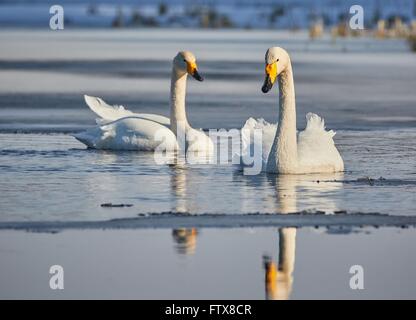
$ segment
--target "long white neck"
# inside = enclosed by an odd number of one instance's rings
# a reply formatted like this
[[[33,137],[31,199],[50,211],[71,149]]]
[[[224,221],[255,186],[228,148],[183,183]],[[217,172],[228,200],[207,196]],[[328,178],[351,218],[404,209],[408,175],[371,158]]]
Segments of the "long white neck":
[[[297,150],[296,114],[295,94],[292,68],[289,60],[288,66],[280,75],[278,80],[279,84],[279,118],[277,131],[267,164],[268,170],[280,173],[296,173],[298,163]]]
[[[186,132],[189,126],[186,114],[185,104],[186,88],[187,78],[187,74],[178,74],[175,69],[173,69],[171,78],[170,101],[170,113],[171,129],[175,135],[179,136]]]

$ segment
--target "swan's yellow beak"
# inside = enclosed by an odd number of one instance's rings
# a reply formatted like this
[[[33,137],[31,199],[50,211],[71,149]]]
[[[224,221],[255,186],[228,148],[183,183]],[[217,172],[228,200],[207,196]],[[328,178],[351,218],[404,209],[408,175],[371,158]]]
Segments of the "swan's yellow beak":
[[[277,66],[277,62],[273,62],[275,63],[267,64],[266,63],[265,72],[266,75],[265,80],[262,89],[263,92],[265,93],[269,91],[272,87],[277,77],[277,73],[278,71]]]
[[[203,77],[198,73],[197,66],[196,62],[188,62],[187,60],[187,70],[188,74],[189,74],[197,80],[199,81],[203,81]]]

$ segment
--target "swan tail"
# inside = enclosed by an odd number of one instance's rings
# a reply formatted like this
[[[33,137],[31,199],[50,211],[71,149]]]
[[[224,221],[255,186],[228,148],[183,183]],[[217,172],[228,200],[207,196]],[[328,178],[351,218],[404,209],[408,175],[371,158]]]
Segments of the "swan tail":
[[[108,104],[103,100],[101,98],[85,95],[84,96],[85,101],[88,106],[94,113],[101,118],[96,119],[97,124],[103,124],[108,122],[117,120],[121,118],[133,115],[132,111],[127,110],[122,106],[116,105],[112,106]]]
[[[84,131],[86,132],[75,133],[77,134],[72,134],[72,136],[85,145],[89,148],[94,148],[95,146],[95,141],[94,137],[88,134],[88,131]]]
[[[306,129],[298,133],[298,156],[299,166],[306,168],[311,172],[334,172],[343,171],[344,167],[343,160],[336,147],[333,139],[335,132],[331,130],[326,131],[324,120],[316,114],[308,113],[306,116],[307,122]]]
[[[111,145],[114,141],[114,139],[117,135],[116,130],[118,129],[113,125],[101,125],[103,126],[98,126],[90,128],[85,131],[73,134],[71,135],[79,141],[84,144],[89,148],[100,149],[104,149],[108,146],[111,150]],[[116,145],[122,143],[115,141]]]
[[[328,137],[332,138],[335,136],[336,132],[332,130],[326,131],[325,128],[325,123],[324,119],[313,113],[308,113],[306,116],[307,122],[305,130],[305,132],[314,132],[325,133]]]

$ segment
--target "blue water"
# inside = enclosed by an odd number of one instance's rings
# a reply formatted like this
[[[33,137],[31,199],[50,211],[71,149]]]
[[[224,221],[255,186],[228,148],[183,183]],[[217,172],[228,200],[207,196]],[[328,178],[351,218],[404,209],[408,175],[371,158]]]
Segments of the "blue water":
[[[345,162],[347,171],[343,174],[323,175],[302,175],[282,178],[275,175],[244,176],[238,169],[230,164],[216,165],[156,165],[152,153],[120,152],[89,150],[70,136],[63,134],[0,134],[1,178],[0,185],[2,221],[41,220],[104,220],[112,218],[133,217],[140,213],[161,212],[167,211],[196,213],[263,213],[280,212],[283,205],[286,211],[293,212],[306,210],[362,212],[375,212],[391,214],[414,215],[416,183],[416,171],[413,160],[416,155],[416,149],[411,145],[416,137],[416,130],[403,130],[377,131],[339,131],[336,141]],[[104,208],[100,205],[107,202],[130,204],[134,206],[121,208]]]
[[[35,31],[31,36],[21,31],[0,32],[0,37],[10,44],[0,60],[1,78],[4,84],[0,91],[0,221],[47,220],[103,220],[117,218],[134,217],[141,213],[175,212],[233,214],[308,211],[322,211],[373,212],[402,215],[413,215],[416,202],[416,129],[416,93],[413,88],[416,77],[416,57],[406,50],[405,44],[397,40],[383,41],[369,39],[341,40],[334,44],[328,39],[311,42],[301,34],[281,33],[280,38],[269,31],[257,32],[230,31],[216,34],[211,31],[174,32],[149,30],[137,32],[67,31],[61,34]],[[206,78],[204,82],[189,81],[187,103],[190,122],[197,128],[240,128],[249,116],[262,117],[271,122],[277,121],[277,90],[267,96],[260,92],[263,75],[263,53],[269,42],[268,38],[276,38],[275,43],[285,46],[292,53],[297,99],[298,128],[304,128],[306,113],[312,111],[324,117],[328,128],[337,131],[335,141],[344,159],[346,173],[333,175],[304,175],[285,178],[264,174],[248,177],[230,164],[165,166],[156,165],[152,153],[98,151],[88,149],[69,135],[94,125],[94,116],[82,100],[82,93],[99,95],[110,103],[124,104],[130,110],[168,115],[169,78],[171,53],[187,43],[198,56],[199,68]],[[131,204],[131,207],[107,208],[100,205],[109,202],[117,204]],[[60,45],[53,51],[43,51],[44,46],[59,41]],[[102,46],[113,49],[114,57],[109,59]],[[32,48],[26,53],[20,49],[26,46]],[[167,41],[169,34],[178,42]]]
[[[118,218],[127,229],[129,220],[150,213],[229,214],[311,212],[374,213],[415,216],[416,195],[416,90],[416,57],[402,40],[338,39],[334,44],[329,37],[311,42],[305,33],[235,30],[231,31],[133,30],[110,31],[69,29],[64,32],[0,30],[0,72],[0,223],[37,232],[6,230],[0,231],[0,298],[223,298],[227,299],[328,298],[415,298],[414,267],[414,229],[384,228],[275,228],[216,228],[216,216],[209,216],[211,229],[183,228],[167,229],[103,230],[99,227],[118,226],[104,221]],[[279,176],[265,174],[246,176],[229,163],[214,165],[156,165],[152,153],[89,150],[70,135],[94,125],[94,117],[81,98],[84,93],[100,96],[110,103],[124,104],[130,110],[168,115],[170,60],[178,50],[188,48],[197,55],[200,70],[207,80],[202,83],[189,81],[187,108],[192,126],[202,128],[240,128],[249,116],[262,117],[271,122],[277,121],[277,91],[267,95],[261,93],[264,51],[271,45],[281,45],[290,51],[294,66],[299,130],[305,126],[304,114],[313,111],[324,117],[327,128],[337,131],[335,141],[345,163],[346,171],[340,174]],[[58,263],[65,268],[65,291],[49,290],[49,267]],[[350,290],[350,266],[357,264],[364,267],[365,290]],[[265,283],[267,271],[278,267],[278,278],[272,283]],[[34,227],[54,220],[61,232]],[[97,221],[95,230],[85,229],[86,221]],[[68,221],[76,221],[75,225],[84,230],[68,230]],[[102,207],[104,203],[130,205],[125,207]]]

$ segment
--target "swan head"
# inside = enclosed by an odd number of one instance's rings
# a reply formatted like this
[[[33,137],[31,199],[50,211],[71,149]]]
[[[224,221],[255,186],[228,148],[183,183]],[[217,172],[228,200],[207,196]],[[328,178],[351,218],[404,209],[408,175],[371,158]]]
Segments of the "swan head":
[[[264,83],[262,87],[262,92],[267,93],[272,88],[278,76],[290,65],[290,61],[289,54],[283,48],[277,47],[271,47],[266,51],[265,58],[265,79]]]
[[[196,64],[196,59],[193,53],[189,51],[180,51],[175,57],[173,61],[173,66],[176,73],[180,76],[187,74],[191,75],[194,78],[199,81],[203,81],[203,77],[198,73],[197,62]]]

